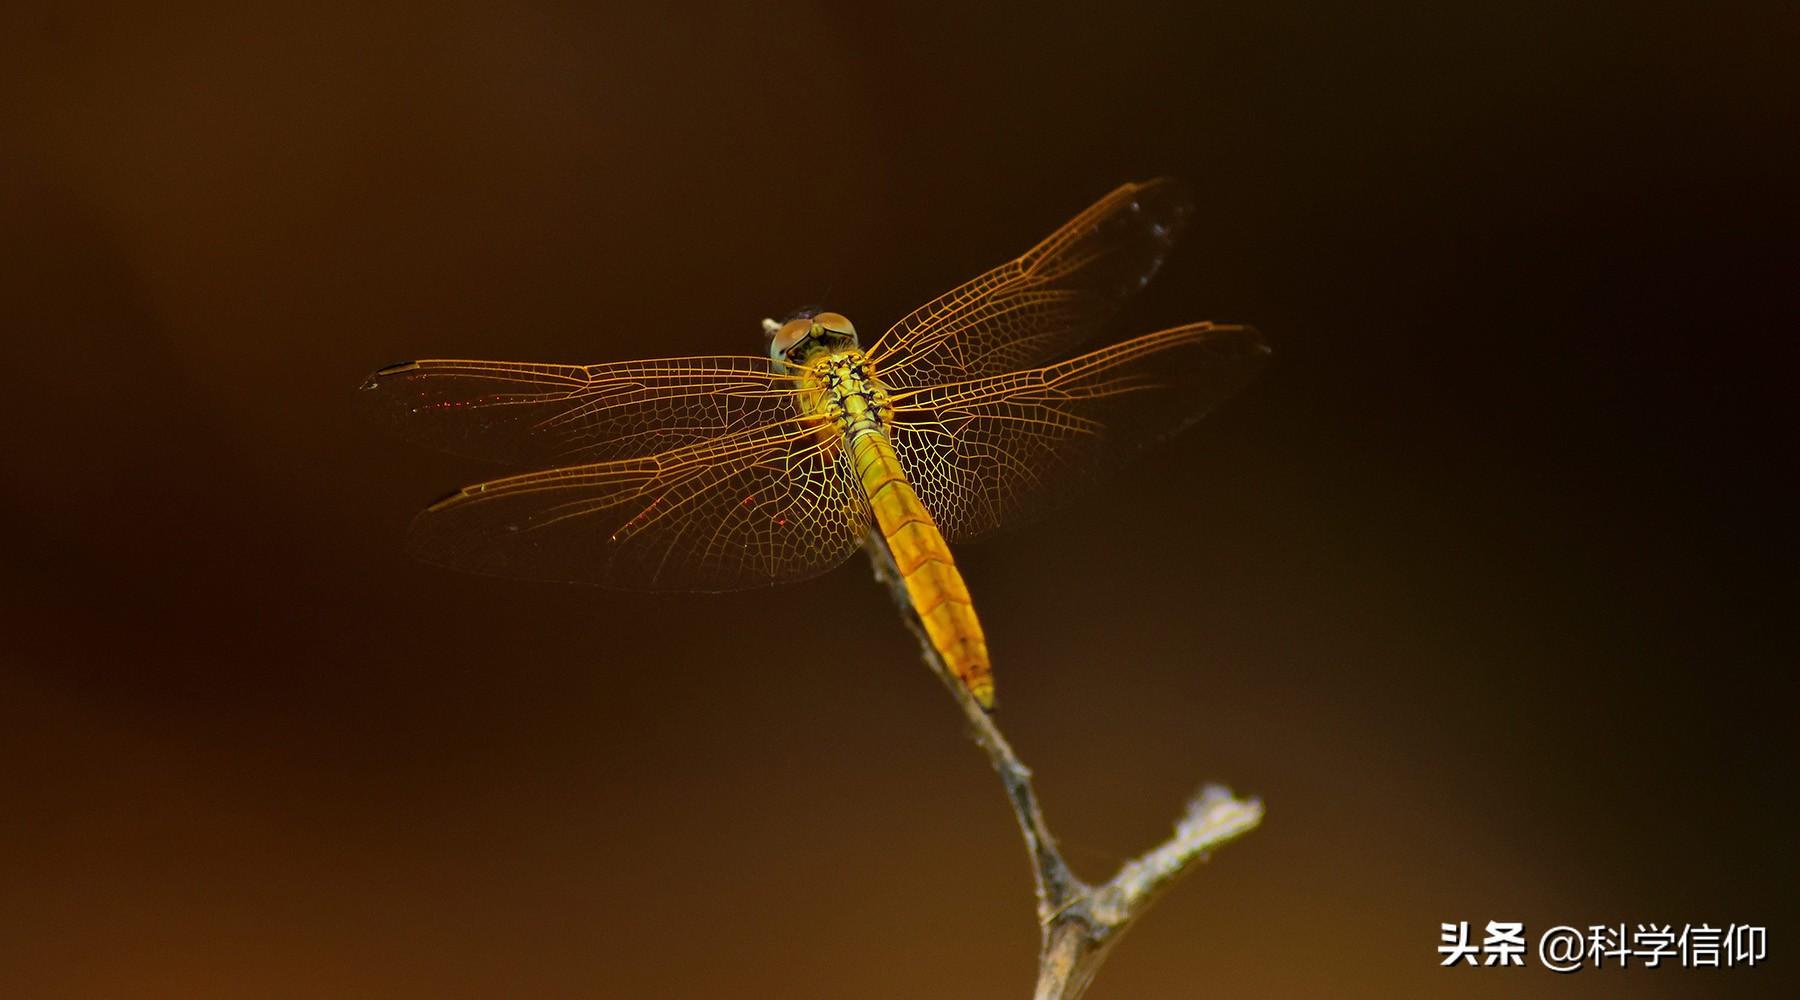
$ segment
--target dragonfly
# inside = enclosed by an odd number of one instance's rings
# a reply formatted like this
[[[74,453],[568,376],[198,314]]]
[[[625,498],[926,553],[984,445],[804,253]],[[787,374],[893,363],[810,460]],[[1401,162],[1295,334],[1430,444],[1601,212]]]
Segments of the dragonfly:
[[[808,309],[764,324],[765,355],[685,357],[582,365],[446,359],[409,361],[376,370],[358,397],[405,438],[461,455],[538,469],[466,486],[422,510],[409,528],[408,550],[429,563],[486,574],[651,591],[732,591],[802,580],[833,569],[865,546],[886,559],[933,649],[979,706],[993,710],[995,687],[985,634],[949,546],[1035,519],[1073,496],[1102,485],[1117,465],[1198,420],[1249,382],[1270,352],[1252,326],[1197,321],[1077,354],[1158,271],[1195,212],[1183,184],[1162,178],[1119,186],[1021,255],[915,308],[865,348],[852,321],[839,312]]]

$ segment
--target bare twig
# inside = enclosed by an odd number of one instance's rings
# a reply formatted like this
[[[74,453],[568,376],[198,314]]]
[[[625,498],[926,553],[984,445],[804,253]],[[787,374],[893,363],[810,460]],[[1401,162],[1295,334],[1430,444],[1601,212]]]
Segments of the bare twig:
[[[1004,785],[1032,861],[1041,930],[1040,963],[1034,1000],[1079,1000],[1113,944],[1162,892],[1212,849],[1256,827],[1264,812],[1258,799],[1239,799],[1223,786],[1208,785],[1189,804],[1172,837],[1146,853],[1125,863],[1109,882],[1093,887],[1076,877],[1063,859],[1043,818],[1032,782],[1032,771],[1021,762],[988,713],[981,708],[935,650],[904,591],[884,540],[873,531],[867,544],[876,577],[891,588],[906,623],[919,640],[925,661],[949,690]]]

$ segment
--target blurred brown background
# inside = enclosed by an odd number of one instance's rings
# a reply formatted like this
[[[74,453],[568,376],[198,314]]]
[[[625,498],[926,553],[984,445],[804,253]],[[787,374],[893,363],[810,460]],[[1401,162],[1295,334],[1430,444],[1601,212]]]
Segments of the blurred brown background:
[[[1173,172],[1195,185],[1201,221],[1119,333],[1199,318],[1256,322],[1278,347],[1277,364],[1245,395],[1118,487],[1048,523],[958,552],[990,632],[1007,728],[1030,763],[1074,864],[1096,879],[1158,839],[1203,778],[1264,796],[1269,820],[1158,904],[1103,970],[1093,997],[1773,996],[1794,955],[1790,667],[1792,509],[1777,506],[1772,481],[1791,464],[1793,326],[1797,21],[1782,4],[1666,16],[1627,5],[1429,5],[1368,11],[1121,1],[1003,7],[470,5],[119,8],[28,4],[0,13],[0,300],[6,337],[0,679],[0,994],[9,997],[1009,997],[1027,993],[1036,946],[1027,867],[1000,790],[862,564],[783,592],[653,597],[459,576],[408,562],[400,539],[416,508],[494,470],[404,447],[353,419],[354,386],[379,364],[426,355],[565,361],[760,350],[757,319],[821,299],[875,331],[922,300],[1019,251],[1119,181]],[[1766,923],[1772,959],[1756,970],[1440,970],[1440,921],[1556,923]],[[801,599],[821,608],[819,645],[796,644],[774,608]]]

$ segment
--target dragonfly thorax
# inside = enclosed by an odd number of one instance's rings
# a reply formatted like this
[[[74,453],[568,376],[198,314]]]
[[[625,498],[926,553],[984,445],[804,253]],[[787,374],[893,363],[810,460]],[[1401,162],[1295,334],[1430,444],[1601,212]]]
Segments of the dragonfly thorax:
[[[794,373],[810,368],[823,356],[860,350],[854,325],[839,313],[807,311],[778,324],[771,320],[764,320],[764,328],[770,332],[769,354],[778,371]]]
[[[858,349],[816,357],[807,372],[816,380],[818,414],[830,420],[838,431],[851,437],[863,429],[885,426],[891,419],[892,410],[887,391],[875,374],[866,357]]]

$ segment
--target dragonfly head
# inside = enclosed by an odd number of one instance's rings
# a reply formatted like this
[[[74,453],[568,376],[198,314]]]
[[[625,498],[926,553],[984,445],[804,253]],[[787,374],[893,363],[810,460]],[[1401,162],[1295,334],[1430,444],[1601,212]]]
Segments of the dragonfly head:
[[[854,325],[840,313],[804,310],[780,323],[770,320],[764,320],[764,327],[770,336],[769,355],[779,370],[795,370],[804,368],[820,355],[860,349]]]

